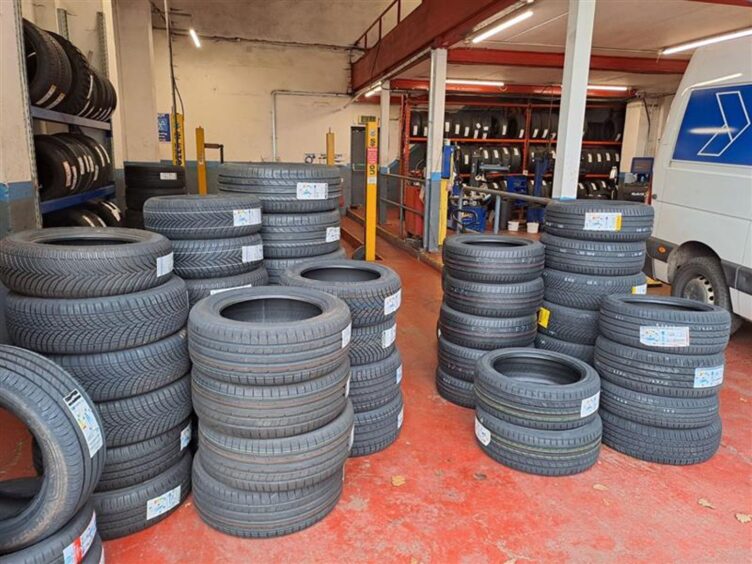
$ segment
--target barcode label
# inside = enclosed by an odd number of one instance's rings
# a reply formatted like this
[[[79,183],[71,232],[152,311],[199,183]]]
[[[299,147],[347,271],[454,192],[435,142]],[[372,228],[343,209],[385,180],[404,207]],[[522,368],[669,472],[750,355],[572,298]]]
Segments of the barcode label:
[[[177,173],[175,172],[160,172],[160,180],[177,180]]]
[[[298,182],[296,186],[296,197],[300,200],[320,200],[327,199],[328,195],[328,183],[320,183]]]

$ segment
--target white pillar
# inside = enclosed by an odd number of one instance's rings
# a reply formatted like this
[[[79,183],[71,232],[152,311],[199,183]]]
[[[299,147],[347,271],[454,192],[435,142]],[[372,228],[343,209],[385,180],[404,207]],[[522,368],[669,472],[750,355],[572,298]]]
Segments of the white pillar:
[[[592,37],[596,0],[569,0],[569,7],[567,27],[567,36],[557,139],[557,151],[553,182],[553,198],[568,199],[576,199],[583,133]]]
[[[389,144],[390,134],[389,130],[390,124],[390,99],[391,95],[390,86],[390,81],[382,81],[380,96],[380,123],[379,146],[379,155],[380,173],[388,173],[389,157]]]
[[[440,202],[441,194],[441,173],[443,146],[445,103],[447,64],[447,49],[432,49],[431,54],[429,97],[427,146],[426,153],[426,171],[424,213],[424,228],[423,245],[426,250],[433,252],[438,251]]]

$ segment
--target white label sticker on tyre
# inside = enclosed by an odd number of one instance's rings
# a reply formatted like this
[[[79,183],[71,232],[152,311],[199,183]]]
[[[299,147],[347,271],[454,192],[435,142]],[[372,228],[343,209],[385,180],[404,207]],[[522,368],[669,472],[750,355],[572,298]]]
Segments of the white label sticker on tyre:
[[[151,499],[147,501],[147,510],[146,519],[147,521],[163,514],[175,507],[180,503],[181,487],[179,484],[177,487],[157,497]]]
[[[600,392],[598,392],[590,397],[583,399],[581,403],[580,415],[581,419],[590,415],[598,410],[599,404]]]
[[[384,315],[389,315],[394,312],[397,311],[401,304],[401,289],[395,293],[390,296],[386,297],[384,301]]]
[[[483,445],[487,446],[491,441],[491,434],[489,430],[481,423],[476,416],[475,423],[475,434],[477,438]]]
[[[56,85],[52,84],[46,94],[35,102],[35,105],[40,106],[55,93],[57,89]]]
[[[263,260],[263,244],[255,244],[257,245],[243,246],[242,249],[242,263],[259,261]]]
[[[168,254],[163,256],[156,259],[156,276],[159,277],[169,274],[173,271],[174,261],[174,255],[172,251]]]
[[[105,564],[105,551],[103,546],[101,553],[100,559],[98,564]]]
[[[354,425],[351,429],[348,442],[348,451],[351,450],[354,443],[355,437],[355,429]]]
[[[71,186],[72,179],[72,175],[71,168],[68,162],[64,160],[63,162],[62,160],[62,165],[64,169],[65,175],[65,187],[68,188]]]
[[[233,226],[244,226],[257,225],[261,223],[261,212],[260,208],[253,208],[251,209],[237,209],[233,210]]]
[[[695,369],[694,376],[694,381],[693,388],[705,388],[718,386],[723,382],[724,370],[724,365],[714,367],[699,367]]]
[[[349,343],[351,339],[352,327],[350,323],[346,328],[342,330],[341,335],[342,348],[345,348]]]
[[[78,564],[82,562],[84,557],[93,543],[95,537],[97,532],[96,521],[96,513],[94,512],[87,526],[80,536],[73,540],[73,542],[63,549],[63,560],[64,564]]]
[[[160,172],[160,180],[177,180],[177,173],[175,172]]]
[[[647,283],[635,286],[632,287],[631,292],[633,294],[639,294],[643,295],[647,293]]]
[[[657,347],[686,347],[690,345],[689,326],[668,327],[653,326],[640,326],[640,343],[648,346]]]
[[[397,428],[400,429],[403,423],[404,417],[404,407],[402,407],[399,412],[398,416],[397,417]]]
[[[296,186],[296,197],[300,200],[323,200],[328,198],[328,184],[326,183],[298,182]]]
[[[396,330],[397,332],[396,323],[391,327],[383,331],[381,339],[382,348],[387,348],[391,346],[394,342],[396,338]]]
[[[190,421],[186,426],[181,432],[180,437],[180,451],[181,451],[188,446],[192,438],[192,427]]]
[[[326,230],[326,235],[325,240],[328,244],[328,242],[340,241],[340,226],[336,227],[328,227]]]
[[[402,379],[403,375],[403,367],[401,363],[400,365],[396,371],[396,384],[399,385]]]
[[[584,230],[589,231],[604,231],[617,232],[622,230],[622,213],[591,212],[585,213]]]
[[[351,376],[348,376],[346,383],[345,390],[345,398],[348,398],[349,396],[351,380]]]
[[[103,436],[102,431],[92,408],[87,401],[81,394],[79,390],[75,389],[62,399],[65,403],[82,432],[90,454],[92,459],[103,445]]]
[[[210,290],[210,295],[215,295],[215,294],[224,292],[237,289],[245,288],[249,288],[253,286],[252,284],[248,284],[244,285],[232,287],[216,289]]]

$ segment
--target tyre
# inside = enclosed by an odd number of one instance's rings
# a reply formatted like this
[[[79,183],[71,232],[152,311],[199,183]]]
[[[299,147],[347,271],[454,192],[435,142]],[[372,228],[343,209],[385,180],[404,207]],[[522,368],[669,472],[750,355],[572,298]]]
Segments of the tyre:
[[[640,393],[677,398],[700,398],[714,395],[719,391],[723,381],[725,360],[723,352],[710,355],[693,355],[665,353],[626,346],[601,336],[596,343],[594,364],[602,378],[614,384]]]
[[[153,478],[129,487],[109,491],[97,492],[91,497],[97,516],[100,535],[106,541],[126,536],[147,528],[166,518],[182,503],[190,491],[192,458],[190,452],[186,451],[175,465]]]
[[[123,213],[120,209],[114,202],[103,200],[97,200],[85,204],[86,209],[99,217],[107,227],[120,227],[123,225],[124,217]]]
[[[540,333],[535,337],[535,348],[561,353],[583,361],[593,366],[595,348],[593,345],[573,343],[559,339]]]
[[[598,323],[599,315],[597,311],[575,309],[544,301],[538,315],[538,330],[541,334],[572,343],[587,345],[594,345],[598,335]]]
[[[269,277],[269,283],[274,285],[278,284],[282,273],[289,268],[299,264],[315,262],[316,263],[341,259],[346,259],[346,254],[343,248],[341,247],[336,250],[328,254],[312,257],[281,259],[273,259],[265,258],[264,265],[267,270]]]
[[[306,213],[333,210],[337,209],[342,192],[340,171],[337,167],[322,165],[290,163],[228,163],[221,165],[218,175],[218,185],[221,193],[242,193],[253,194],[260,198],[265,213]]]
[[[719,403],[717,394],[699,398],[674,398],[636,392],[627,388],[623,388],[604,379],[602,383],[601,403],[602,409],[620,417],[649,426],[676,429],[687,429],[705,427],[712,424],[719,415]]]
[[[191,401],[191,379],[189,374],[172,383],[158,389],[143,394],[97,404],[103,424],[107,445],[114,447],[126,445],[144,441],[162,434],[175,427],[190,416],[192,410]]]
[[[23,23],[23,33],[29,96],[32,105],[50,109],[57,107],[64,99],[71,87],[72,73],[70,63],[61,46],[54,40],[52,36],[24,18]]]
[[[733,313],[733,307],[727,282],[721,266],[717,258],[710,257],[697,257],[683,264],[676,273],[671,285],[672,296],[695,300],[703,303],[715,305],[729,311],[731,318],[730,334],[734,334],[742,326],[742,319]]]
[[[314,263],[305,263],[294,265],[281,274],[279,283],[284,286],[296,286],[320,290],[335,295],[346,302],[351,312],[353,327],[362,327],[386,322],[394,318],[401,303],[401,281],[395,271],[382,265],[363,261],[347,260],[334,260],[328,261],[318,260]]]
[[[484,411],[498,419],[523,427],[553,430],[570,429],[588,424],[597,417],[600,391],[600,380],[596,371],[590,366],[581,361],[556,352],[531,349],[509,349],[489,352],[478,360],[474,385],[476,405]]]
[[[159,233],[172,240],[220,239],[245,236],[257,233],[261,228],[261,204],[259,199],[251,195],[180,195],[176,196],[162,196],[149,199],[143,206],[145,228]]]
[[[479,445],[488,456],[507,467],[527,473],[548,476],[561,476],[577,474],[590,468],[595,464],[599,455],[602,431],[601,419],[597,416],[585,425],[571,429],[559,430],[538,429],[515,425],[495,417],[480,407],[476,407],[475,435]]]
[[[438,346],[438,357],[439,367],[446,375],[472,383],[475,377],[475,367],[477,360],[483,356],[487,351],[486,350],[476,349],[454,344],[443,337],[439,337]]]
[[[16,551],[34,544],[58,531],[83,508],[99,480],[105,460],[105,452],[102,422],[95,406],[80,385],[66,372],[52,362],[37,354],[11,346],[1,345],[0,353],[0,408],[6,409],[20,419],[38,442],[44,459],[54,461],[67,471],[44,472],[38,492],[19,512],[0,521],[0,553]]]
[[[344,474],[338,473],[322,482],[309,487],[283,492],[253,492],[232,488],[211,477],[207,472],[203,460],[203,452],[199,451],[193,467],[193,499],[200,518],[213,528],[223,533],[238,537],[255,538],[267,538],[289,534],[309,527],[322,519],[331,512],[339,500],[342,490]]]
[[[402,358],[396,347],[388,357],[378,362],[351,367],[351,377],[349,391],[349,397],[356,412],[368,411],[379,408],[389,402],[398,391],[403,375]]]
[[[72,208],[47,214],[43,217],[43,225],[45,228],[66,227],[103,228],[107,227],[106,223],[99,216],[92,212],[84,209]]]
[[[713,423],[705,427],[688,429],[669,429],[641,424],[623,418],[604,410],[600,413],[603,421],[603,443],[622,453],[644,461],[674,465],[687,465],[700,463],[709,460],[717,451],[720,445],[722,429],[720,417],[715,417]]]
[[[186,419],[176,426],[154,437],[142,441],[115,447],[108,447],[106,461],[102,476],[97,486],[99,492],[115,490],[125,488],[139,484],[151,479],[177,464],[185,449],[189,447],[192,436],[192,423],[191,419]]]
[[[76,160],[78,164],[79,180],[76,190],[78,192],[85,192],[90,190],[94,184],[99,170],[94,165],[94,156],[89,150],[88,146],[84,145],[77,137],[66,132],[55,134],[55,137],[61,140],[75,156]]]
[[[144,230],[143,215],[141,211],[137,210],[130,209],[126,209],[124,216],[125,218],[124,222],[127,228]]]
[[[95,165],[99,167],[97,187],[106,185],[113,182],[113,169],[110,156],[107,151],[100,143],[84,134],[72,133],[69,135],[75,138],[88,147],[92,155],[95,155]]]
[[[505,284],[487,284],[455,278],[446,273],[443,280],[444,296],[444,303],[454,310],[478,316],[489,317],[519,317],[536,313],[541,305],[544,293],[544,284],[542,279],[538,278],[525,282]]]
[[[136,292],[152,288],[167,281],[172,269],[172,254],[170,241],[158,234],[126,229],[56,228],[31,230],[11,234],[0,240],[0,279],[10,290],[19,294],[44,298],[79,298],[111,296]]]
[[[60,47],[65,54],[71,67],[71,74],[72,78],[70,87],[67,91],[64,99],[56,110],[73,115],[79,115],[86,110],[91,103],[93,74],[91,66],[85,56],[78,48],[65,38],[52,32],[47,32]]]
[[[247,288],[267,285],[269,277],[265,268],[262,266],[248,272],[232,276],[216,278],[190,279],[185,280],[188,292],[190,306],[192,307],[199,301],[205,297],[229,290],[241,288]]]
[[[199,425],[199,447],[204,468],[208,474],[218,481],[234,489],[258,492],[283,492],[313,486],[335,475],[340,476],[345,462],[349,455],[354,426],[354,413],[351,405],[347,403],[345,409],[332,421],[321,427],[302,434],[284,438],[266,439],[245,439],[227,435],[209,426]]]
[[[269,258],[297,258],[323,255],[337,250],[340,245],[340,216],[337,209],[325,212],[288,214],[278,213],[265,214],[262,219],[263,226],[261,231],[265,246],[266,254]]]
[[[368,455],[383,450],[395,442],[400,432],[404,418],[404,409],[402,392],[398,391],[390,402],[374,410],[355,413],[355,427],[354,440],[351,452],[352,457]]]
[[[642,272],[635,274],[623,276],[601,276],[587,275],[561,271],[550,268],[546,268],[543,273],[543,278],[545,285],[545,301],[571,308],[599,311],[604,296],[615,294],[644,294],[647,290],[646,277]]]
[[[353,328],[349,352],[350,363],[355,366],[374,363],[386,359],[395,349],[397,330],[396,321],[392,319],[375,325]]]
[[[636,274],[642,271],[646,253],[645,243],[641,241],[633,242],[617,242],[585,241],[554,236],[549,233],[544,233],[540,240],[545,246],[546,267],[560,271],[599,276],[626,276]]]
[[[128,189],[181,189],[185,187],[185,169],[181,166],[158,163],[125,163],[124,168],[124,173],[125,183]]]
[[[540,276],[544,265],[544,247],[538,242],[516,237],[493,235],[455,235],[447,238],[443,247],[443,261],[447,273],[455,278],[479,282],[504,284],[522,282],[532,280]]]
[[[256,268],[262,264],[264,252],[261,237],[257,234],[232,238],[218,239],[176,240],[172,242],[174,255],[174,270],[178,276],[189,279],[194,278],[228,277],[245,273]]]
[[[561,237],[584,240],[613,241],[645,241],[652,234],[654,211],[652,207],[641,202],[587,201],[574,200],[570,201],[557,201],[547,205],[544,226],[546,233]]]
[[[60,139],[51,135],[34,135],[34,141],[35,157],[36,161],[40,195],[42,201],[53,199],[69,195],[76,192],[79,186],[79,169],[76,157],[72,150]]]
[[[462,407],[471,408],[475,408],[475,397],[472,383],[452,376],[439,367],[436,372],[436,387],[439,395],[449,402]]]
[[[347,358],[350,335],[350,315],[346,304],[337,298],[322,292],[299,288],[261,287],[226,291],[202,300],[191,310],[188,323],[189,345],[194,377],[243,386],[263,386],[292,384],[320,378],[340,368]]]
[[[96,354],[63,354],[46,356],[67,371],[80,383],[95,402],[103,402],[125,398],[146,393],[170,384],[189,372],[190,366],[187,344],[187,332],[183,329],[163,339],[142,346],[121,350]]]
[[[292,384],[255,386],[230,384],[207,378],[202,372],[194,370],[192,379],[193,405],[202,425],[209,426],[224,434],[251,439],[271,439],[289,437],[312,431],[325,425],[335,419],[344,409],[347,403],[346,392],[350,377],[350,364],[346,360],[337,370],[318,378]]]
[[[142,346],[157,341],[177,332],[184,326],[188,313],[188,297],[184,282],[179,277],[173,277],[166,284],[136,293],[98,298],[57,300],[22,296],[11,292],[6,300],[6,321],[9,336],[15,344],[38,352],[58,354],[88,354],[110,352]]]
[[[603,300],[599,321],[601,335],[611,340],[631,347],[662,352],[692,355],[710,355],[723,352],[728,344],[731,321],[729,312],[723,308],[682,298],[655,296],[609,296]]]
[[[511,347],[525,347],[534,341],[536,333],[536,318],[535,314],[512,318],[490,318],[472,315],[456,311],[443,303],[440,310],[439,325],[442,337],[455,344],[474,349],[490,350]]]

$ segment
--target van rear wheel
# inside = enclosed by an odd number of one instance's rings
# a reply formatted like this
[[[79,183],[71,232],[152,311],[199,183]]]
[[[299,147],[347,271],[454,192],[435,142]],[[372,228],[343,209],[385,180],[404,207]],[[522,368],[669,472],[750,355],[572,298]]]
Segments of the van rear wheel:
[[[743,319],[733,313],[729,290],[719,260],[712,257],[698,257],[688,261],[680,267],[676,273],[672,282],[672,295],[719,306],[728,310],[732,317],[730,334],[734,334],[740,327]]]

